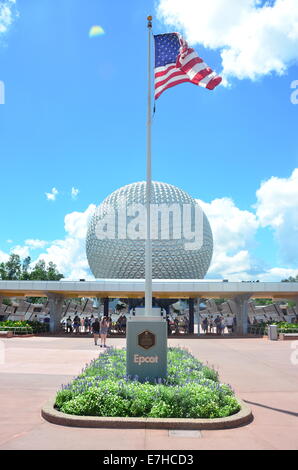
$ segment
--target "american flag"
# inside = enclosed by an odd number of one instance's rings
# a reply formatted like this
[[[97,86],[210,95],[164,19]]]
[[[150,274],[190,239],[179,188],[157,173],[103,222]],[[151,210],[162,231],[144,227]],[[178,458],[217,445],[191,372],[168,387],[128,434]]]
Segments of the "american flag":
[[[187,43],[180,34],[175,32],[166,34],[154,35],[155,45],[155,100],[168,88],[184,82],[189,82],[213,90],[223,79],[215,73],[197,54],[194,49],[188,47]]]

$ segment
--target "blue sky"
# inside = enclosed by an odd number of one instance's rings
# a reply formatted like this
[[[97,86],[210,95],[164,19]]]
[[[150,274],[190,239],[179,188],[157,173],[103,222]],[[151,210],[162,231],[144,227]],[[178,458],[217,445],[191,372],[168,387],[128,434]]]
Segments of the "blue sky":
[[[44,253],[46,260],[52,258],[68,276],[80,276],[87,272],[81,228],[92,209],[114,190],[125,184],[145,179],[146,138],[147,44],[146,15],[154,14],[154,33],[180,30],[213,69],[223,74],[229,85],[217,87],[213,92],[188,84],[183,84],[166,91],[158,100],[153,126],[153,178],[179,186],[201,202],[213,229],[216,246],[214,264],[209,277],[275,280],[297,272],[298,255],[294,243],[288,244],[286,233],[295,238],[298,234],[298,159],[297,132],[298,107],[291,102],[291,84],[298,79],[298,35],[290,40],[283,24],[273,33],[260,21],[253,41],[241,36],[239,40],[242,56],[226,30],[222,31],[204,2],[185,1],[185,15],[180,17],[179,2],[138,0],[109,2],[105,0],[5,0],[0,2],[11,11],[11,16],[0,19],[0,79],[5,85],[5,104],[0,106],[0,139],[1,171],[0,202],[2,224],[0,234],[0,258],[4,260],[11,251],[28,254],[34,259]],[[271,2],[271,8],[282,8],[294,22],[298,9],[290,0]],[[244,0],[247,23],[240,30],[245,31],[257,10],[252,1]],[[94,25],[102,25],[106,34],[89,39],[88,31]],[[237,20],[237,8],[232,0],[226,14]],[[261,41],[267,36],[278,41],[278,47]],[[54,200],[49,200],[46,196],[54,187],[58,192]],[[234,245],[225,245],[224,231]],[[72,187],[79,190],[77,197],[71,198]],[[42,241],[39,247],[27,241]],[[75,268],[75,257],[79,259],[79,269]],[[203,13],[206,21],[200,30]],[[225,222],[219,211],[225,212]],[[204,27],[204,40],[200,35]]]

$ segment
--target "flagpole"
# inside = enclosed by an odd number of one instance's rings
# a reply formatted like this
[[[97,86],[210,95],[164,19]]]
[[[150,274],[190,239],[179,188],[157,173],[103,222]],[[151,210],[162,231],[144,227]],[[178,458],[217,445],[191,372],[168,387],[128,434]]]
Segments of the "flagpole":
[[[152,180],[151,169],[151,93],[151,40],[152,16],[147,16],[148,24],[148,96],[147,119],[147,158],[146,171],[147,174],[146,179],[146,203],[147,225],[147,229],[145,247],[145,316],[150,316],[152,308],[152,245],[151,240],[150,217],[151,189]]]

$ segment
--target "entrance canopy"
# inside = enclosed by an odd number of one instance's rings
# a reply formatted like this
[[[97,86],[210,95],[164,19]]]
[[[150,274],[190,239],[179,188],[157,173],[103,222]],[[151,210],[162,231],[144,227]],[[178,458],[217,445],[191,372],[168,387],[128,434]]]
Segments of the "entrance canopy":
[[[158,298],[169,298],[173,299],[192,298],[233,298],[240,295],[247,294],[252,298],[294,299],[298,297],[298,283],[284,282],[234,282],[199,280],[182,279],[176,280],[159,280],[153,280],[152,293],[153,297]],[[142,298],[145,294],[145,281],[141,279],[109,279],[107,280],[83,281],[0,281],[0,297],[24,297],[28,296],[37,297],[48,297],[49,294],[59,294],[66,298],[93,297],[100,298]]]

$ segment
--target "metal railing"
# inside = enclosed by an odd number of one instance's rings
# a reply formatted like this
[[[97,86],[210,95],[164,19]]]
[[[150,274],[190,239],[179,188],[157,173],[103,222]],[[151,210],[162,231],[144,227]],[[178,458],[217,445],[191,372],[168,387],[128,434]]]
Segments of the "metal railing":
[[[32,334],[33,332],[33,331],[32,327],[28,326],[20,327],[21,326],[15,327],[11,327],[1,326],[0,329],[0,331],[12,331],[13,333],[13,335],[18,334]]]
[[[268,335],[268,326],[263,326],[251,325],[249,326],[248,327],[248,334],[256,335],[257,336],[261,336]]]
[[[269,327],[269,325],[263,326],[252,325],[248,326],[248,334],[250,334],[258,336],[263,336],[268,335]],[[287,333],[298,333],[298,327],[296,328],[277,328],[277,330],[278,334],[282,333],[286,334]]]
[[[278,333],[285,333],[283,334],[290,333],[288,334],[294,333],[298,333],[298,327],[296,328],[292,328],[288,329],[286,328],[282,328],[278,329]]]

